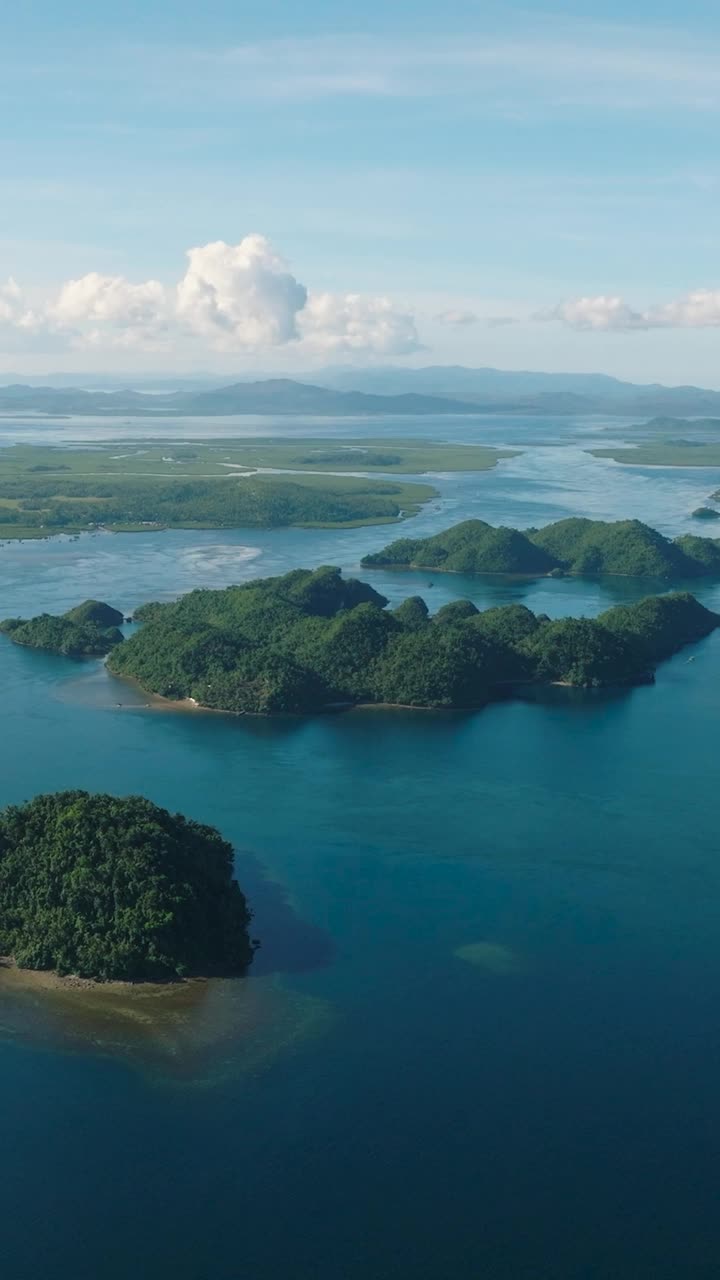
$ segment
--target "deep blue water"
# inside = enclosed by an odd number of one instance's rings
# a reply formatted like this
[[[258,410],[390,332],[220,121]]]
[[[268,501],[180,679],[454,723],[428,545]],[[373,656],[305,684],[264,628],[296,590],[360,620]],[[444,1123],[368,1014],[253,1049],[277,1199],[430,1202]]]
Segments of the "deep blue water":
[[[0,804],[63,787],[133,791],[217,825],[236,844],[264,943],[254,981],[327,1014],[292,1044],[278,1030],[271,1054],[209,1082],[182,1083],[93,1050],[64,1052],[60,1027],[49,1018],[35,1039],[0,1034],[1,1135],[5,1157],[0,1211],[3,1271],[16,1280],[286,1280],[526,1280],[653,1280],[717,1276],[720,1266],[717,1173],[720,1150],[720,868],[717,813],[720,638],[720,633],[660,668],[656,686],[594,696],[559,690],[471,715],[368,711],[310,719],[266,721],[158,712],[106,677],[101,667],[0,645],[4,677]],[[130,610],[139,600],[323,561],[355,566],[363,549],[386,541],[387,530],[132,535],[0,547],[2,614],[66,607],[92,593]],[[630,476],[621,494],[596,479],[628,471],[578,459],[571,443],[533,489],[530,473],[450,478],[441,503],[414,522],[426,532],[471,512],[517,524],[529,507],[638,516],[667,527],[685,518],[691,487],[717,487],[717,478],[673,474]],[[470,592],[480,603],[515,598],[552,613],[591,612],[652,588],[653,583],[472,580],[385,574],[372,580],[395,599],[419,588],[434,604]],[[477,965],[455,953],[480,943]]]

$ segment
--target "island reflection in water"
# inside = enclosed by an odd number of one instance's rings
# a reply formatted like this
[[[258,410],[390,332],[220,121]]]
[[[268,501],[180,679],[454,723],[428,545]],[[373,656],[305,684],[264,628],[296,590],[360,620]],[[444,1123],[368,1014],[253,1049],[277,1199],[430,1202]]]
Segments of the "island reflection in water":
[[[158,984],[96,983],[59,979],[53,974],[18,969],[0,962],[0,1038],[52,1051],[97,1055],[118,1060],[159,1082],[198,1087],[261,1070],[287,1052],[324,1033],[333,1017],[330,1002],[285,987],[279,974],[304,972],[328,964],[333,948],[324,932],[295,913],[281,886],[267,878],[259,861],[247,853],[237,858],[237,875],[255,910],[252,931],[262,942],[247,977]]]

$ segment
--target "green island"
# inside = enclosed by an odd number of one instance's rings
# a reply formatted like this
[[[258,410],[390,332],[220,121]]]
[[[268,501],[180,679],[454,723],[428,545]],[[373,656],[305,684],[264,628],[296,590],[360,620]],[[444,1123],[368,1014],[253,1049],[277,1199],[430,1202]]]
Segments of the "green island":
[[[705,506],[700,506],[694,510],[691,514],[694,519],[711,521],[720,519],[720,512],[713,508]]]
[[[553,621],[518,604],[480,611],[467,599],[448,604],[431,617],[423,599],[412,596],[391,612],[384,597],[362,581],[342,578],[339,568],[325,566],[219,590],[196,590],[172,603],[143,605],[134,615],[144,625],[108,655],[108,668],[118,676],[133,678],[144,689],[169,700],[189,700],[205,708],[242,714],[311,713],[331,707],[374,703],[429,708],[474,708],[527,683],[561,683],[583,688],[650,682],[655,664],[720,626],[720,616],[703,607],[690,593],[669,594],[610,609],[597,619],[569,618]]]
[[[363,559],[363,567],[388,567],[419,568],[461,573],[497,573],[533,576],[570,574],[583,575],[615,575],[683,579],[720,575],[720,541],[686,534],[672,541],[638,520],[606,522],[580,518],[568,518],[538,529],[519,530],[492,526],[480,520],[465,521],[432,537],[421,539],[402,538]]]
[[[291,442],[272,440],[165,443],[118,443],[87,449],[17,445],[0,451],[0,538],[42,537],[99,528],[129,533],[148,528],[211,528],[296,526],[313,527],[347,527],[394,522],[412,515],[437,492],[431,485],[400,479],[382,479],[380,474],[404,476],[435,472],[488,470],[513,453],[477,445],[365,440],[331,441],[310,438]]]
[[[118,628],[124,621],[123,614],[105,603],[94,600],[88,600],[59,616],[41,614],[31,619],[9,618],[0,622],[0,632],[7,634],[14,643],[29,647],[47,650],[70,656],[101,656],[106,654],[116,645],[122,642],[123,637]]]
[[[251,914],[233,874],[233,850],[216,830],[165,810],[143,798],[70,791],[38,796],[29,803],[0,811],[0,953],[21,969],[41,970],[98,981],[159,982],[187,977],[240,974],[251,964],[254,946],[247,935]]]

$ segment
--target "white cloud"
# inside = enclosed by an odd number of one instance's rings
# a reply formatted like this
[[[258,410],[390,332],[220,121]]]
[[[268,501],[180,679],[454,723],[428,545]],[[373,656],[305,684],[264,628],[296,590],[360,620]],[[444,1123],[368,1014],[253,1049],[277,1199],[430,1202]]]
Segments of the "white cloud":
[[[548,313],[541,313],[535,318],[559,320],[574,329],[599,331],[640,329],[649,327],[645,318],[641,313],[633,310],[620,296],[600,295],[595,297],[587,296],[562,303]]]
[[[108,276],[93,272],[66,282],[34,312],[27,307],[14,280],[0,287],[0,350],[18,349],[24,335],[35,346],[40,336],[56,345],[97,348],[131,348],[150,351],[175,344],[236,353],[262,352],[290,345],[307,354],[349,353],[384,356],[405,354],[421,348],[414,317],[385,297],[324,293],[310,294],[264,236],[251,233],[234,245],[219,241],[189,249],[187,271],[174,288],[153,279],[135,283],[122,276]]]
[[[19,287],[13,278],[9,277],[6,283],[0,286],[0,324],[4,323],[17,324],[22,311],[22,295]]]
[[[439,313],[435,317],[436,321],[442,324],[459,327],[468,326],[478,323],[480,318],[474,311],[459,309],[449,309]]]
[[[92,272],[80,278],[67,281],[62,287],[57,298],[48,310],[61,326],[96,322],[118,328],[155,328],[165,323],[167,307],[166,292],[162,284],[153,279],[135,285],[121,276],[107,276]]]
[[[231,245],[219,240],[188,251],[189,266],[177,289],[177,316],[188,330],[209,339],[212,345],[228,351],[244,348],[274,347],[297,338],[297,317],[307,301],[307,290],[289,271],[264,235],[248,235],[237,244]]]
[[[652,327],[672,327],[689,328],[716,327],[720,326],[720,290],[699,289],[692,292],[682,299],[653,308],[648,313],[648,318]]]
[[[337,295],[330,293],[310,295],[307,305],[300,316],[300,330],[304,345],[313,350],[330,354],[337,353],[373,354],[386,356],[408,354],[421,348],[414,317],[410,313],[398,310],[387,297],[368,297],[356,294]]]
[[[574,329],[596,331],[618,331],[622,332],[666,328],[697,328],[720,327],[720,290],[698,289],[680,299],[638,310],[632,307],[620,296],[603,295],[582,297],[562,303],[550,311],[537,314],[535,318],[542,320],[557,320]]]
[[[113,347],[155,350],[163,347],[169,323],[167,291],[160,282],[153,279],[135,284],[120,276],[108,276],[92,272],[80,278],[67,281],[61,288],[56,298],[48,304],[45,310],[46,321],[56,333],[64,334],[72,345],[78,347]]]
[[[54,327],[48,322],[43,309],[35,310],[31,307],[14,278],[9,277],[5,284],[0,285],[0,351],[6,354],[28,351],[49,352],[63,349],[66,345],[64,338],[55,332]]]

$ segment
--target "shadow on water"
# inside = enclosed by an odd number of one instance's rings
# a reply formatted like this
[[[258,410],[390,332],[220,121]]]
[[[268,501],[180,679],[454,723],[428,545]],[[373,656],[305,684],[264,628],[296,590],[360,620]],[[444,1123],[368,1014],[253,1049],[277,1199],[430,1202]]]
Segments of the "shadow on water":
[[[248,852],[236,856],[236,876],[253,910],[252,935],[260,940],[260,946],[253,959],[252,972],[254,977],[283,973],[301,973],[330,965],[334,956],[334,947],[331,939],[321,928],[297,915],[282,884],[268,878],[260,861]]]

